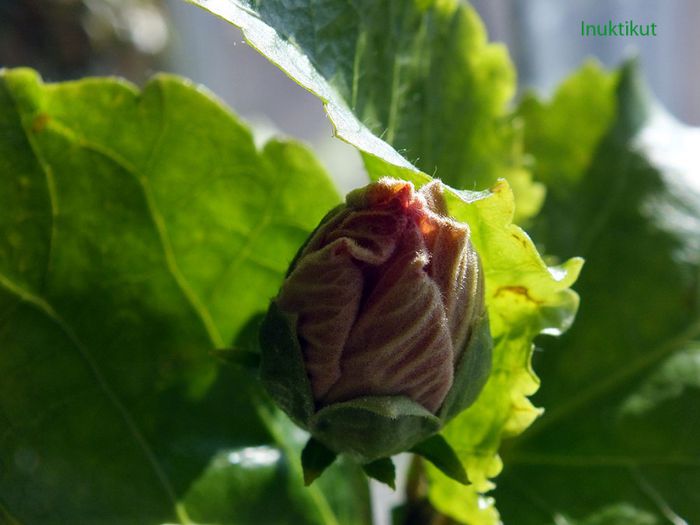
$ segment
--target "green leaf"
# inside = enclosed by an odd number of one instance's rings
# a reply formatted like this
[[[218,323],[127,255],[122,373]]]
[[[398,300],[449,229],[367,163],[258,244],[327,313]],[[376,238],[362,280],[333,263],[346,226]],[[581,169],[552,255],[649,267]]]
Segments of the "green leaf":
[[[301,461],[304,474],[304,483],[307,487],[316,479],[335,461],[337,454],[330,450],[317,440],[312,437],[310,437],[301,454]]]
[[[378,481],[387,485],[391,488],[395,490],[395,479],[396,473],[394,464],[390,457],[381,458],[369,463],[363,465],[364,472],[370,477]]]
[[[543,418],[503,453],[506,466],[496,494],[504,522],[522,524],[565,523],[699,523],[700,517],[697,495],[700,491],[700,373],[700,180],[698,169],[700,130],[686,127],[673,120],[649,98],[633,63],[614,75],[579,73],[549,103],[526,109],[536,137],[558,127],[559,111],[568,111],[572,139],[594,133],[576,129],[578,125],[591,126],[588,114],[600,107],[613,107],[613,119],[604,118],[604,131],[585,144],[563,144],[559,151],[570,151],[570,158],[548,161],[549,147],[540,145],[538,166],[549,166],[543,177],[562,179],[562,191],[551,192],[536,230],[548,249],[560,254],[583,253],[588,263],[577,286],[584,299],[575,327],[559,340],[544,340],[535,365],[544,382],[536,400],[547,409]],[[597,93],[593,108],[589,107],[589,93]]]
[[[466,471],[452,448],[441,435],[436,434],[412,448],[410,451],[421,456],[429,461],[443,473],[454,480],[464,485],[469,485],[469,480]]]
[[[205,486],[213,464],[224,452],[243,447],[269,445],[284,450],[291,473],[277,486],[294,498],[294,483],[300,485],[301,469],[287,430],[272,424],[273,416],[246,374],[219,364],[210,351],[227,345],[254,314],[265,309],[298,246],[338,198],[323,170],[306,149],[293,142],[272,141],[258,152],[248,129],[201,89],[169,76],[157,76],[140,92],[127,83],[102,78],[44,86],[32,71],[19,70],[0,73],[0,400],[0,490],[3,512],[22,524],[52,521],[154,524],[177,521],[188,524],[193,487]],[[316,486],[299,494],[299,522],[338,524],[334,504]],[[236,518],[236,501],[229,508],[228,523],[246,523]],[[197,504],[197,521],[213,521],[202,508]],[[337,482],[362,502],[360,491]],[[359,512],[350,523],[367,522]]]
[[[322,100],[338,137],[363,151],[395,165],[409,168],[413,165],[457,188],[471,189],[488,187],[500,177],[507,177],[516,190],[518,220],[535,215],[544,195],[544,186],[531,182],[531,176],[523,167],[521,127],[508,116],[508,104],[515,91],[515,73],[504,46],[487,43],[485,30],[475,11],[464,2],[456,0],[368,0],[294,1],[293,8],[284,0],[189,0],[241,28],[247,41],[293,79]]]

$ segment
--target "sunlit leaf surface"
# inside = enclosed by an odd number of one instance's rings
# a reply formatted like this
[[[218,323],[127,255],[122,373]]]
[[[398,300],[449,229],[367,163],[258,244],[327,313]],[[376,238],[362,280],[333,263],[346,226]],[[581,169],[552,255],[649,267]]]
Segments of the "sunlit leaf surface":
[[[322,99],[337,136],[362,150],[397,166],[416,168],[457,188],[472,190],[485,188],[501,177],[507,178],[515,190],[517,221],[534,215],[540,206],[544,192],[543,186],[532,183],[529,173],[524,169],[520,127],[509,118],[508,104],[515,91],[515,72],[503,45],[488,44],[483,25],[477,14],[467,3],[456,0],[293,0],[186,0],[202,7],[241,28],[247,41],[297,82]]]

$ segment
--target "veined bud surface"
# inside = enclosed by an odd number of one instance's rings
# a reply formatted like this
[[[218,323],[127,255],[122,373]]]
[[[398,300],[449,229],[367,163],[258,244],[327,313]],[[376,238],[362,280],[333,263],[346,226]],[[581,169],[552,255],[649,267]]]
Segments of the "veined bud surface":
[[[448,217],[441,183],[435,181],[416,191],[411,183],[386,178],[350,193],[345,203],[331,212],[313,233],[295,259],[262,327],[261,339],[263,354],[263,378],[272,396],[289,415],[336,452],[356,451],[364,460],[399,452],[438,430],[444,422],[473,402],[481,389],[489,372],[491,344],[485,310],[483,276],[480,260],[471,243],[469,227]],[[384,425],[375,419],[387,419],[385,430],[399,440],[393,444],[380,437],[368,436]],[[364,411],[370,415],[362,422]],[[392,419],[398,426],[391,429]]]

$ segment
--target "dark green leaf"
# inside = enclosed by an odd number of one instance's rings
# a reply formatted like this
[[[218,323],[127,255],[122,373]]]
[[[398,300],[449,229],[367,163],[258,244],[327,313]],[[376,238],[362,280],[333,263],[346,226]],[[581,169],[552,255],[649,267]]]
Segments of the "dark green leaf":
[[[608,506],[588,516],[583,521],[577,522],[581,525],[661,525],[668,522],[662,520],[650,513],[638,509],[626,503],[620,503]],[[681,524],[676,519],[675,523]],[[672,519],[669,523],[674,523]]]
[[[363,470],[368,476],[389,486],[390,488],[395,489],[395,467],[393,461],[388,457],[384,458],[381,458],[369,463],[363,465]]]
[[[309,489],[299,482],[298,475],[290,462],[297,461],[297,457],[287,460],[281,450],[268,446],[257,446],[222,451],[213,457],[204,473],[191,486],[183,499],[193,523],[218,523],[224,525],[250,524],[279,525],[319,523],[318,516],[312,506],[308,505]],[[339,524],[365,525],[370,522],[369,513],[369,495],[362,471],[356,466],[341,462],[326,471],[324,478],[331,480],[325,492]]]
[[[190,486],[183,498],[183,502],[193,523],[245,524],[287,525],[291,522],[319,522],[314,509],[305,503],[304,487],[296,480],[296,475],[279,449],[267,446],[237,448],[221,451],[213,456],[202,474]]]
[[[466,472],[461,462],[448,442],[441,435],[436,434],[412,448],[411,451],[421,456],[429,461],[443,473],[456,481],[465,485],[469,485],[469,480]]]
[[[301,454],[301,461],[304,474],[304,483],[307,487],[316,479],[335,461],[337,454],[330,450],[317,440],[312,437],[310,437]]]
[[[552,191],[537,225],[538,238],[552,251],[560,254],[583,253],[588,261],[577,287],[584,299],[575,327],[559,340],[545,339],[534,365],[544,382],[536,400],[547,409],[543,418],[503,453],[505,468],[496,495],[505,522],[529,525],[548,523],[700,523],[700,352],[700,176],[698,169],[700,130],[688,128],[674,121],[649,99],[633,64],[626,66],[617,78],[590,69],[567,82],[552,104],[529,105],[525,113],[535,137],[545,137],[560,126],[561,113],[567,111],[571,132],[556,139],[561,145],[550,160],[551,147],[532,142],[541,157],[538,161],[551,185],[562,180],[560,191]],[[589,113],[601,114],[602,123],[592,124]],[[581,137],[590,137],[579,143],[570,143]]]

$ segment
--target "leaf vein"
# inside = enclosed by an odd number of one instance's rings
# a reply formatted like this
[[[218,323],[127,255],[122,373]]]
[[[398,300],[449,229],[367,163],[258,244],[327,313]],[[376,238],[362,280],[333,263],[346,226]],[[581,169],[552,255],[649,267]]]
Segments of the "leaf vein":
[[[598,399],[612,390],[625,380],[629,379],[653,366],[672,353],[683,348],[700,336],[700,320],[698,320],[677,337],[649,352],[641,354],[634,360],[629,362],[622,368],[618,369],[603,380],[583,390],[579,396],[552,409],[546,417],[520,440],[521,444],[531,439],[555,423],[565,418]]]
[[[53,249],[56,233],[56,220],[58,213],[58,205],[56,191],[55,182],[51,168],[41,154],[34,137],[28,128],[17,99],[15,95],[11,89],[6,89],[19,118],[20,125],[34,157],[44,176],[48,192],[51,215],[51,222],[47,250],[46,264],[44,272],[44,277],[39,289],[43,291],[46,285],[50,271]]]
[[[136,443],[141,450],[156,476],[173,507],[177,506],[177,498],[174,490],[158,459],[127,408],[105,378],[87,346],[81,341],[74,330],[46,300],[18,286],[4,275],[0,273],[0,286],[23,301],[31,305],[46,316],[52,322],[56,324],[76,349],[81,357],[87,365],[95,381],[106,397],[116,410]]]
[[[163,217],[159,211],[147,180],[145,176],[140,174],[136,166],[115,152],[96,143],[91,142],[80,136],[67,126],[52,121],[52,128],[62,133],[68,138],[74,141],[79,147],[97,154],[116,165],[134,178],[143,194],[150,217],[155,227],[164,255],[167,269],[173,279],[183,295],[203,325],[212,344],[216,346],[224,346],[223,339],[214,323],[210,313],[191,287],[179,268],[167,231]]]

